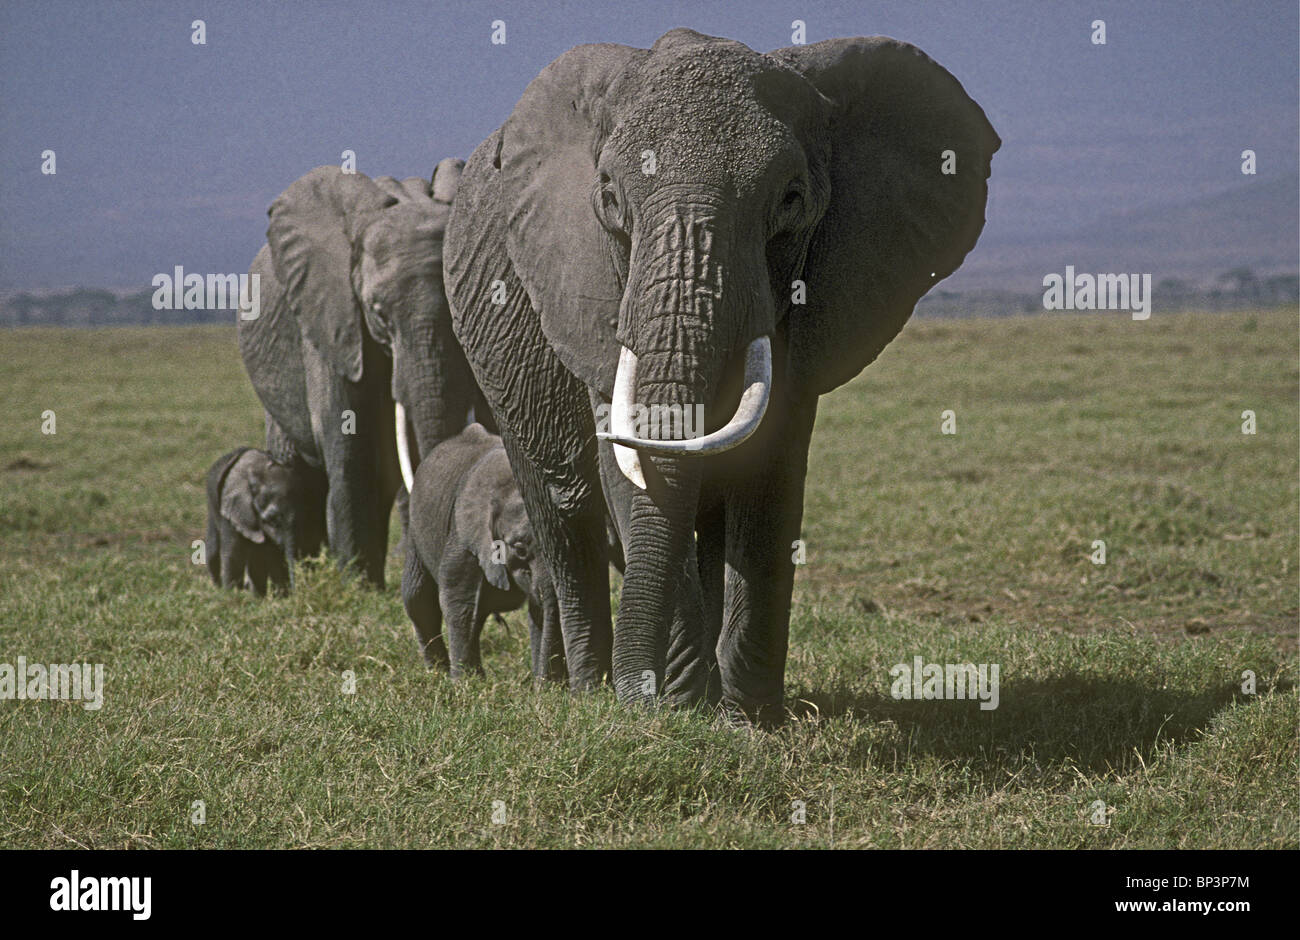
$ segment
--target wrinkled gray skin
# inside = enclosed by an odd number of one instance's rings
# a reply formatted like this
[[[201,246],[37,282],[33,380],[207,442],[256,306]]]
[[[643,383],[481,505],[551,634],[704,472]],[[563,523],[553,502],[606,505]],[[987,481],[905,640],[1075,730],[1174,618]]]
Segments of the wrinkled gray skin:
[[[268,581],[281,591],[291,588],[296,558],[313,555],[320,549],[322,520],[312,518],[311,509],[303,505],[303,492],[290,468],[275,462],[267,452],[250,448],[239,448],[220,457],[210,468],[207,479],[208,519],[206,557],[213,583],[226,588],[243,588],[247,583],[258,596],[265,596]]]
[[[246,369],[266,411],[266,448],[325,493],[329,546],[341,567],[354,563],[372,584],[383,586],[389,512],[396,494],[406,508],[396,449],[394,401],[405,406],[412,464],[443,440],[459,432],[480,396],[452,332],[442,277],[442,236],[463,161],[443,160],[432,181],[346,174],[336,167],[318,167],[291,185],[270,205],[267,241],[249,270],[260,275],[261,311],[257,320],[238,320],[239,343]]]
[[[546,565],[536,551],[531,526],[499,437],[475,423],[428,454],[416,471],[409,505],[410,519],[402,591],[404,605],[413,623],[424,661],[431,668],[449,668],[454,678],[468,671],[481,673],[480,636],[486,617],[528,604],[533,675],[538,679],[564,680],[566,673],[558,607]],[[450,651],[442,636],[441,623],[446,618]]]
[[[446,237],[445,266],[455,331],[495,415],[541,549],[555,579],[572,685],[586,688],[610,668],[620,700],[722,701],[731,714],[764,723],[781,721],[795,540],[799,538],[808,450],[818,398],[860,373],[901,329],[918,298],[958,266],[982,231],[990,157],[1001,143],[980,109],[952,76],[914,47],[888,38],[838,39],[761,54],[733,41],[673,29],[648,50],[609,44],[579,46],[554,61],[530,85],[507,121],[476,150],[466,167]],[[637,448],[648,488],[633,488],[614,465],[608,443],[597,446],[594,406],[610,401],[622,346],[639,359],[633,400],[642,406],[704,403],[709,431],[727,424],[739,400],[741,359],[752,340],[766,335],[771,341],[771,398],[757,431],[736,448],[715,456],[656,456]],[[611,637],[603,521],[608,506],[626,558],[616,637]],[[492,304],[493,280],[505,282],[506,305]],[[947,149],[956,154],[956,174],[941,173]],[[794,302],[795,281],[806,285],[806,302]]]

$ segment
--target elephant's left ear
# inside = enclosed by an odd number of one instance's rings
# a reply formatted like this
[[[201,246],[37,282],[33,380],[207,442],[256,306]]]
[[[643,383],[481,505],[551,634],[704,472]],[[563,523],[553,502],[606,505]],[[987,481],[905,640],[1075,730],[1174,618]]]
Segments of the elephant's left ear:
[[[487,581],[498,590],[507,591],[511,588],[509,571],[502,554],[507,551],[497,532],[497,523],[501,510],[501,500],[495,495],[490,498],[488,506],[488,518],[482,520],[483,528],[478,540],[478,555],[480,567]]]
[[[429,185],[429,192],[434,201],[450,205],[454,201],[465,165],[465,160],[458,158],[444,158],[436,166]]]
[[[851,379],[870,363],[902,328],[920,297],[955,270],[974,246],[983,227],[991,156],[1002,143],[982,111],[952,75],[914,46],[885,37],[832,40],[773,51],[771,55],[805,76],[832,104],[829,162],[830,204],[812,238],[804,268],[807,304],[794,306],[789,316],[790,366],[793,380],[821,395]]]

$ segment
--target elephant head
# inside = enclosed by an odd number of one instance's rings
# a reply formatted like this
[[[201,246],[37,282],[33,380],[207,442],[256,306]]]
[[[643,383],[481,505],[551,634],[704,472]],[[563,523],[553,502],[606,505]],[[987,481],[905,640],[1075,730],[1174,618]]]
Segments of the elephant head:
[[[531,526],[504,450],[498,446],[479,461],[470,473],[465,491],[456,503],[457,529],[470,535],[470,543],[486,579],[495,588],[506,592],[515,584],[530,594],[534,583],[545,576],[545,565],[536,550]]]
[[[417,457],[459,430],[472,401],[466,390],[473,384],[451,331],[442,273],[442,236],[464,161],[448,159],[439,164],[430,183],[422,179],[371,178],[334,167],[318,167],[292,184],[270,205],[267,237],[276,276],[298,318],[304,337],[323,353],[336,373],[354,383],[363,379],[363,330],[392,356],[392,392],[395,402],[412,419]],[[399,420],[399,454],[407,463],[406,420]]]
[[[618,405],[710,404],[725,366],[748,357],[752,392],[724,425],[726,433],[692,441],[648,441],[610,434],[641,451],[699,457],[738,443],[760,418],[770,370],[762,339],[785,330],[791,382],[816,395],[831,390],[859,373],[899,331],[919,297],[958,266],[981,232],[990,158],[1000,142],[982,112],[952,76],[914,47],[888,38],[841,39],[760,54],[741,44],[680,29],[667,33],[649,51],[608,44],[579,46],[549,65],[529,87],[502,130],[498,155],[511,259],[541,317],[543,330],[569,368]]]
[[[554,61],[531,83],[499,133],[495,161],[508,257],[539,317],[541,329],[565,367],[611,402],[611,428],[599,436],[614,442],[620,469],[639,489],[633,499],[619,634],[615,649],[615,679],[623,696],[619,642],[663,646],[667,596],[693,530],[703,458],[736,446],[758,428],[773,396],[814,400],[860,373],[901,329],[919,298],[960,264],[983,228],[990,159],[1001,143],[981,110],[956,79],[912,45],[882,37],[833,40],[761,54],[740,43],[677,28],[646,50],[608,44],[578,46]],[[704,407],[707,434],[689,439],[656,439],[632,426],[631,414],[656,407],[667,409]]]
[[[219,512],[243,537],[258,545],[271,542],[283,551],[291,586],[293,581],[300,521],[299,510],[302,497],[291,469],[274,461],[266,452],[251,448],[243,450],[229,463],[219,481]]]

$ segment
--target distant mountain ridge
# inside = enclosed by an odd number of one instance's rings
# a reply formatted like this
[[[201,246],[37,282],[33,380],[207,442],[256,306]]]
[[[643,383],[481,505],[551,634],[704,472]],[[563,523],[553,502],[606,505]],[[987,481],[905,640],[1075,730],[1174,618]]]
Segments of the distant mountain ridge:
[[[1224,271],[1247,266],[1262,276],[1296,274],[1300,267],[1300,180],[1293,174],[1245,182],[1186,203],[1153,205],[1108,215],[1072,231],[1046,235],[983,238],[958,272],[940,286],[949,291],[996,289],[1018,292],[1040,290],[1043,276],[1061,272],[1068,263],[1080,271],[1150,273],[1155,282],[1173,278],[1207,290]]]
[[[1070,232],[1044,236],[985,237],[955,275],[941,283],[917,305],[919,316],[987,316],[1042,311],[1043,277],[1072,265],[1078,273],[1151,273],[1153,309],[1163,311],[1178,309],[1225,309],[1296,303],[1300,263],[1300,181],[1295,174],[1246,182],[1183,204],[1150,206],[1104,217]],[[88,326],[140,324],[235,323],[232,310],[153,310],[153,287],[127,291],[84,288],[23,292],[0,299],[0,326],[45,325]]]

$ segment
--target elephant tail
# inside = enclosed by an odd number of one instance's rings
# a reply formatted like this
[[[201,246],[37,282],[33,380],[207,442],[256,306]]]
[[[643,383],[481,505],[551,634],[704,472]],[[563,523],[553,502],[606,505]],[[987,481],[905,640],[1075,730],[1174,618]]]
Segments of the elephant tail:
[[[407,431],[407,422],[404,406],[399,402],[394,403],[396,443],[400,468],[403,481],[408,493],[412,491],[414,480],[410,449]]]

